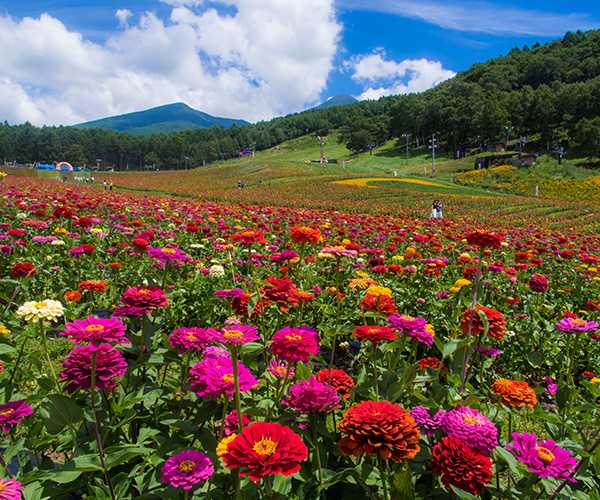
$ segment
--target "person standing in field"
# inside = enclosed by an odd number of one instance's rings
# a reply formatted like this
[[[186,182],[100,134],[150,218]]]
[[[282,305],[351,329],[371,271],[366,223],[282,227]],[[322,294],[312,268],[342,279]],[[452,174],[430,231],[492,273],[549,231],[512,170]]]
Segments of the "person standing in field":
[[[443,206],[440,200],[437,201],[436,214],[436,218],[442,219],[443,218],[442,211]]]
[[[431,211],[430,218],[437,218],[437,208],[438,200],[436,199],[434,199],[432,205]]]

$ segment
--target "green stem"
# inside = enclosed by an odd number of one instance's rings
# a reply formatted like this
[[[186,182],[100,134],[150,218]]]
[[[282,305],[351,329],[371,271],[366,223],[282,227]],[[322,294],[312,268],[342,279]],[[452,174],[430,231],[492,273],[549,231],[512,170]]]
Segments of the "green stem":
[[[375,343],[372,342],[372,355],[373,369],[374,381],[375,391],[376,401],[379,401],[378,379],[377,363],[375,357]]]
[[[238,363],[237,354],[237,350],[232,351],[232,363],[234,380],[235,394],[235,401],[238,419],[238,434],[242,434],[243,425],[241,409],[241,404],[239,384]]]
[[[405,334],[402,335],[401,344],[398,349],[397,354],[391,368],[385,381],[383,385],[383,389],[386,388],[395,369],[403,353],[406,342],[408,336]]]
[[[58,391],[59,388],[58,381],[53,365],[52,361],[50,357],[44,329],[43,321],[40,317],[39,323],[42,342],[46,358],[48,362],[55,386]]]
[[[323,486],[323,478],[321,461],[318,444],[318,439],[316,421],[316,415],[311,415],[310,419],[311,421],[312,433],[314,450],[315,452],[315,456],[317,460],[318,471],[319,477],[319,482],[320,486]]]
[[[378,454],[378,463],[380,474],[380,478],[383,488],[384,496],[384,500],[389,500],[387,485],[385,470],[383,464],[383,459]]]
[[[571,374],[578,345],[581,332],[577,332],[575,335],[575,339],[573,345],[570,355],[570,359],[568,368],[566,376],[566,383],[573,382],[571,375]]]
[[[20,361],[27,341],[27,337],[23,342],[13,369],[9,381],[8,385],[12,384],[14,378],[16,373],[17,367],[20,366]]]
[[[166,285],[168,268],[169,266],[169,261],[166,261],[164,270],[163,275],[162,283],[161,287],[163,290],[164,291]]]
[[[225,395],[224,399],[222,415],[221,422],[221,428],[219,434],[219,442],[223,439],[225,427],[225,421],[228,407],[229,399]]]

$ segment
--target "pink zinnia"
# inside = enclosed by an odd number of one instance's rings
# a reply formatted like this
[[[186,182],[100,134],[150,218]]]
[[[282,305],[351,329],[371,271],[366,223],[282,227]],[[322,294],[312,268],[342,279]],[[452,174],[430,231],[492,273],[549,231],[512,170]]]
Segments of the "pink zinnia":
[[[169,301],[163,290],[157,286],[143,286],[141,287],[133,287],[126,290],[123,295],[121,302],[127,306],[139,308],[149,308],[162,307],[168,305]]]
[[[198,395],[204,398],[217,398],[222,395],[227,395],[230,400],[235,391],[232,359],[228,358],[206,358],[199,362],[190,370],[191,390],[195,391]],[[238,368],[239,388],[241,392],[250,390],[258,384],[258,381],[243,364],[238,363]]]
[[[302,413],[312,414],[330,411],[342,407],[337,403],[342,399],[334,387],[321,383],[315,377],[310,376],[308,381],[300,381],[290,387],[282,403]]]
[[[239,421],[237,413],[237,410],[234,410],[225,416],[225,424],[223,430],[223,434],[225,437],[229,436],[238,432],[238,427]],[[252,417],[242,414],[242,427],[246,427],[252,423]]]
[[[21,400],[19,401],[10,401],[6,404],[0,405],[0,426],[5,434],[10,431],[11,424],[15,424],[20,422],[22,418],[33,413],[33,410],[28,403]]]
[[[287,327],[275,333],[272,338],[272,343],[270,347],[271,352],[285,361],[294,363],[300,361],[305,362],[309,360],[311,356],[317,354],[320,340],[315,330],[304,326],[300,327]]]
[[[546,277],[539,275],[531,277],[529,281],[529,285],[530,289],[534,292],[539,292],[537,293],[545,292],[548,288],[548,281]]]
[[[258,340],[259,340],[259,335],[257,327],[249,325],[237,325],[232,327],[226,327],[219,331],[215,330],[210,330],[211,337],[213,341],[220,342],[227,345],[240,345]]]
[[[60,376],[68,382],[64,389],[71,394],[78,388],[85,390],[91,389],[92,353],[96,350],[95,389],[111,389],[117,386],[116,378],[124,375],[127,369],[127,364],[121,353],[108,344],[101,344],[95,349],[89,346],[76,346],[71,353],[67,356],[62,365],[63,371]]]
[[[443,417],[445,413],[443,410],[439,410],[431,417],[430,408],[418,406],[410,410],[410,414],[416,422],[420,432],[424,436],[432,437],[437,429],[441,427]]]
[[[267,372],[279,378],[285,378],[289,368],[288,380],[293,379],[295,375],[295,371],[293,367],[291,367],[289,363],[279,360],[274,359],[276,358],[271,358],[269,365],[266,369]]]
[[[406,315],[391,315],[388,319],[391,326],[401,334],[406,334],[410,337],[415,338],[419,341],[428,345],[432,345],[434,341],[433,336],[427,329],[427,321],[423,318],[416,318]]]
[[[498,431],[492,422],[487,418],[476,410],[460,406],[445,413],[442,419],[441,426],[447,434],[461,440],[470,447],[484,454],[488,454],[498,445]]]
[[[165,247],[161,248],[156,248],[148,247],[148,253],[149,257],[162,262],[168,262],[177,263],[185,261],[190,258],[181,249]]]
[[[167,483],[176,488],[181,487],[185,490],[189,490],[196,484],[203,480],[208,479],[214,472],[214,468],[210,459],[202,452],[194,450],[188,450],[179,453],[169,458],[163,466],[161,481]]]
[[[558,323],[555,324],[557,329],[566,333],[575,333],[593,331],[598,329],[599,325],[592,321],[588,321],[578,318],[572,318],[568,317],[563,319]]]
[[[571,475],[578,463],[569,451],[565,450],[557,445],[555,441],[549,440],[538,442],[536,434],[520,433],[512,433],[514,441],[511,445],[507,445],[506,448],[511,451],[519,461],[528,466],[530,470],[543,478],[550,477],[577,482]]]
[[[178,350],[178,354],[182,354],[190,350],[194,350],[201,351],[209,342],[210,336],[210,332],[201,328],[193,327],[190,328],[184,327],[176,330],[170,335],[169,340],[171,347]]]
[[[96,348],[100,342],[130,343],[125,334],[126,328],[123,322],[117,319],[112,318],[108,319],[89,316],[87,319],[70,322],[65,325],[65,331],[60,334],[65,335],[76,344],[83,342],[88,342],[92,347]]]
[[[14,479],[4,478],[0,478],[0,500],[20,500],[22,497],[21,493],[23,489],[20,482]]]

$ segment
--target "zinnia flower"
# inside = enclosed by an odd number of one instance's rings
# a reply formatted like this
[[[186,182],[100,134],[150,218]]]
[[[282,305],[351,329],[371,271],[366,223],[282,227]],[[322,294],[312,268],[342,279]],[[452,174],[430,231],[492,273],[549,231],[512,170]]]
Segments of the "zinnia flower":
[[[387,326],[369,326],[365,325],[356,328],[353,333],[356,338],[360,340],[369,340],[375,343],[379,343],[383,341],[391,341],[395,339],[398,333],[393,329]]]
[[[228,345],[238,346],[253,341],[259,340],[258,328],[250,325],[239,325],[229,328],[223,328],[221,331],[210,329],[211,340]]]
[[[300,381],[289,388],[288,392],[284,397],[282,403],[302,413],[310,414],[327,412],[341,407],[338,403],[341,399],[336,390],[332,387],[320,382],[315,377],[310,376],[308,381]]]
[[[393,328],[402,334],[406,334],[410,337],[415,338],[419,341],[428,345],[432,345],[434,341],[432,332],[427,327],[427,321],[423,318],[416,318],[406,315],[401,315],[399,316],[393,315],[388,318],[388,321]]]
[[[83,291],[84,290],[89,290],[93,292],[101,292],[106,290],[107,286],[105,281],[95,280],[87,280],[79,283],[78,288]]]
[[[179,263],[188,260],[189,258],[185,253],[185,252],[179,249],[166,247],[160,248],[156,248],[148,247],[148,256],[154,259],[165,263],[170,262]]]
[[[295,375],[295,371],[291,364],[274,358],[271,358],[269,365],[266,369],[266,371],[279,378],[285,378],[287,373],[287,379],[289,380],[293,379]]]
[[[206,358],[199,362],[190,370],[191,390],[195,391],[198,395],[204,398],[217,398],[222,395],[227,395],[230,400],[235,391],[233,368],[233,361],[229,358],[220,357],[222,358]],[[240,392],[251,390],[254,386],[258,385],[258,381],[243,364],[238,363],[238,372],[239,388]]]
[[[320,382],[331,386],[336,389],[339,394],[344,398],[349,398],[350,394],[350,391],[355,385],[353,380],[347,373],[340,369],[334,369],[330,370],[326,368],[316,374],[316,379]]]
[[[81,293],[77,291],[69,291],[64,294],[64,299],[69,302],[73,302],[77,303],[80,302],[81,298]]]
[[[576,482],[571,476],[577,464],[576,458],[572,456],[570,452],[557,445],[555,441],[549,440],[538,442],[536,434],[520,433],[512,433],[514,441],[511,445],[505,447],[512,452],[518,460],[527,466],[533,472],[537,474],[542,478],[549,477]]]
[[[359,309],[364,312],[377,312],[386,315],[396,314],[398,311],[393,298],[387,295],[376,295],[367,293],[359,305]]]
[[[492,474],[492,462],[490,458],[469,447],[463,441],[451,436],[442,439],[432,450],[432,457],[429,463],[435,473],[442,476],[442,481],[449,490],[454,486],[475,495],[483,492],[484,486],[490,481]]]
[[[202,452],[194,450],[187,450],[170,457],[162,467],[162,482],[171,484],[174,488],[181,487],[185,490],[189,490],[196,484],[203,480],[208,479],[214,472],[214,468],[210,459]]]
[[[531,277],[529,281],[529,286],[532,291],[538,293],[545,292],[548,288],[548,281],[546,277],[538,275]]]
[[[18,316],[24,317],[25,320],[36,322],[42,319],[50,321],[55,321],[64,314],[64,310],[62,304],[55,300],[48,299],[39,302],[31,301],[25,303],[17,309],[16,314]]]
[[[234,410],[225,416],[225,423],[223,429],[223,435],[228,436],[237,433],[238,429],[239,419],[237,414],[237,410]],[[245,427],[249,425],[252,421],[252,417],[247,415],[242,414],[242,426]]]
[[[288,428],[276,423],[269,423],[260,421],[244,428],[241,434],[228,444],[227,451],[222,457],[228,469],[240,469],[240,475],[244,476],[250,474],[250,478],[255,481],[268,474],[282,474],[287,477],[299,471],[301,462],[307,459],[308,451],[300,436]]]
[[[0,500],[21,500],[23,488],[20,482],[14,479],[8,478],[0,478]]]
[[[561,331],[567,333],[577,333],[582,332],[595,331],[599,326],[598,324],[592,321],[588,321],[578,318],[565,317],[560,322],[555,324],[556,328]]]
[[[232,235],[232,240],[235,242],[240,242],[247,245],[250,245],[254,243],[266,244],[267,242],[264,237],[264,234],[259,230],[247,229],[242,232]]]
[[[35,276],[36,272],[34,265],[28,262],[21,263],[16,263],[11,267],[10,272],[11,276],[16,279],[22,278],[30,276]]]
[[[89,342],[92,347],[97,347],[100,342],[130,343],[125,334],[126,328],[123,322],[117,319],[112,318],[108,319],[91,316],[84,320],[76,320],[65,325],[65,331],[60,334],[65,335],[76,344],[83,342]]]
[[[430,413],[430,408],[418,406],[410,410],[410,415],[414,418],[419,430],[422,435],[430,437],[434,435],[436,429],[440,428],[445,411],[439,410],[432,416]]]
[[[486,417],[477,411],[463,406],[460,406],[445,413],[441,425],[445,432],[449,435],[462,440],[470,447],[484,454],[488,454],[498,445],[498,431],[492,422]]]
[[[10,431],[11,424],[15,424],[20,422],[22,418],[33,413],[33,410],[28,403],[21,401],[9,401],[8,403],[0,405],[0,426],[5,434]],[[0,492],[0,499],[2,498]]]
[[[496,249],[500,248],[503,237],[499,235],[490,232],[476,231],[466,236],[467,243],[472,246],[477,246],[481,248],[491,248]]]
[[[363,401],[349,409],[338,425],[338,430],[347,435],[341,439],[338,444],[342,454],[358,456],[363,453],[380,456],[384,459],[391,459],[396,462],[400,462],[406,458],[414,458],[421,448],[417,443],[421,437],[416,423],[409,413],[398,405],[385,401]]]
[[[273,334],[270,351],[279,358],[292,363],[299,361],[305,362],[309,360],[311,356],[317,354],[320,340],[315,330],[313,330],[305,326],[299,327],[286,327]]]
[[[492,337],[497,340],[501,340],[506,332],[506,319],[499,311],[481,306],[475,306],[476,311],[472,314],[471,331],[472,336],[477,336],[485,331],[485,327],[477,311],[480,311],[484,313],[488,321],[488,337]],[[471,319],[471,309],[469,308],[462,314],[461,330],[467,335],[469,331],[469,323]]]
[[[139,287],[135,286],[127,289],[124,293],[121,302],[127,306],[139,308],[149,308],[162,307],[168,305],[169,301],[163,290],[157,286],[145,286]]]
[[[169,337],[169,342],[172,348],[178,349],[178,354],[182,354],[192,349],[199,351],[203,349],[209,342],[211,335],[207,330],[201,328],[193,327],[190,328],[185,327],[175,330]]]
[[[492,384],[491,389],[498,394],[502,396],[502,403],[508,406],[517,407],[522,407],[526,405],[533,409],[537,402],[537,397],[535,393],[528,384],[527,382],[522,382],[505,379],[498,379]]]
[[[305,226],[296,226],[291,228],[291,238],[294,243],[306,243],[317,244],[321,238],[321,234],[319,230]]]
[[[62,364],[63,372],[59,375],[69,383],[65,386],[65,390],[70,393],[75,392],[79,387],[83,390],[89,390],[91,387],[92,365],[92,357],[94,350],[96,354],[95,381],[95,389],[112,389],[118,385],[115,379],[124,375],[127,369],[127,364],[122,354],[118,351],[108,344],[101,344],[95,349],[90,346],[76,346],[66,358]]]

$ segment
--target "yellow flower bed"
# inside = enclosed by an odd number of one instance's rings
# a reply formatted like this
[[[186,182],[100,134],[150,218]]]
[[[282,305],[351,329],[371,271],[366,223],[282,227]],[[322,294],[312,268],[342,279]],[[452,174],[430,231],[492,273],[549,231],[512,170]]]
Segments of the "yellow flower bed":
[[[426,181],[415,179],[408,179],[386,178],[362,178],[360,179],[353,179],[338,181],[333,181],[334,184],[353,185],[363,187],[378,187],[376,186],[371,186],[367,183],[374,182],[385,181],[404,182],[416,184],[426,185],[440,187],[456,188],[452,186],[446,186]]]

